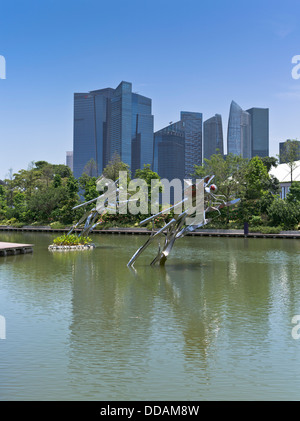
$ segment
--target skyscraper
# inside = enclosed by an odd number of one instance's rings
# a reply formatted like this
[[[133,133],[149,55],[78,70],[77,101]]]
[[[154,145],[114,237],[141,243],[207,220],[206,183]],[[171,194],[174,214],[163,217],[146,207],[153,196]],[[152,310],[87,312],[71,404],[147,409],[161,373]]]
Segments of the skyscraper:
[[[237,155],[250,159],[252,150],[251,145],[251,117],[249,113],[241,108],[236,102],[232,101],[231,103],[230,110],[228,125],[227,144],[227,153]]]
[[[73,171],[76,178],[80,177],[85,169],[86,165],[93,160],[94,166],[90,174],[96,176],[100,174],[105,164],[105,156],[107,156],[107,149],[109,145],[109,132],[108,128],[110,120],[109,108],[113,90],[105,90],[92,91],[88,93],[74,93],[74,117],[73,140]]]
[[[132,143],[131,166],[132,174],[134,175],[136,169],[141,168],[148,164],[152,164],[153,158],[154,130],[153,132],[154,118],[151,112],[151,99],[144,96],[133,93],[132,96]],[[137,149],[134,148],[134,144],[137,144]]]
[[[166,134],[171,134],[184,139],[184,150],[180,152],[184,154],[180,156],[181,164],[184,168],[184,177],[189,178],[194,171],[194,165],[202,165],[202,113],[181,111],[180,120],[167,126],[159,131],[155,132],[154,137],[153,169],[161,175],[158,171],[158,163],[160,154],[163,150],[158,146],[162,140],[162,136]],[[169,176],[165,178],[171,178]],[[182,143],[181,139],[180,143]],[[171,147],[170,143],[169,147]]]
[[[185,177],[190,177],[194,172],[194,165],[202,165],[202,120],[203,118],[202,113],[194,112],[190,112],[182,111],[181,114],[181,120],[183,127],[185,135]]]
[[[71,170],[72,172],[73,170],[73,151],[67,151],[66,154],[66,166],[68,166]]]
[[[183,131],[166,131],[162,130],[155,133],[155,139],[157,148],[156,161],[156,165],[154,169],[160,176],[162,178],[166,178],[170,180],[177,178],[183,180],[185,176],[185,163],[184,159],[185,153],[185,139]]]
[[[129,165],[133,172],[145,164],[151,164],[153,159],[153,117],[151,113],[152,101],[148,98],[132,92],[132,84],[127,82],[121,82],[116,89],[108,88],[91,91],[87,93],[74,93],[74,176],[79,177],[91,159],[95,162],[95,175],[100,175],[107,164],[114,154],[118,154],[123,162]]]
[[[203,154],[204,158],[209,159],[212,155],[217,153],[224,154],[223,145],[223,137],[222,118],[220,114],[216,114],[216,115],[210,118],[203,123]]]
[[[254,156],[265,157],[269,155],[269,109],[265,108],[251,108],[246,111],[250,114],[251,120],[251,156],[254,157]]]

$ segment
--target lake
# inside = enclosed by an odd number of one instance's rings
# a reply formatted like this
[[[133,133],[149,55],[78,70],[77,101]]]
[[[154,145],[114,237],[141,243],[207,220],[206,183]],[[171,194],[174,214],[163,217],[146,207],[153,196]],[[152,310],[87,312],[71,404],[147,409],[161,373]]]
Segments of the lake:
[[[0,257],[0,314],[5,320],[5,339],[0,339],[0,400],[96,400],[101,401],[136,400],[300,400],[300,340],[292,337],[293,317],[300,314],[300,241],[296,239],[276,239],[204,237],[187,237],[178,240],[164,268],[148,266],[156,254],[156,247],[151,247],[136,261],[134,270],[128,268],[127,263],[135,251],[147,238],[143,235],[93,234],[92,238],[97,247],[93,250],[56,252],[48,252],[48,246],[57,234],[41,233],[1,232],[0,241],[34,243],[34,252],[30,254]]]

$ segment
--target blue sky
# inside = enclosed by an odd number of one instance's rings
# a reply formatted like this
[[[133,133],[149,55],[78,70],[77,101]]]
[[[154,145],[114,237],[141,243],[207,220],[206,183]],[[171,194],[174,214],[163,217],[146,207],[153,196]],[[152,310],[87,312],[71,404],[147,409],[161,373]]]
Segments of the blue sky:
[[[300,138],[300,81],[292,78],[292,56],[300,54],[300,27],[297,21],[300,15],[300,1],[240,0],[214,1],[188,0],[182,1],[172,0],[109,0],[60,0],[28,1],[13,0],[1,3],[0,18],[0,54],[6,58],[6,79],[0,81],[0,179],[7,175],[10,168],[15,172],[28,167],[31,161],[44,160],[54,163],[65,163],[65,152],[72,149],[73,127],[73,94],[106,87],[116,87],[122,80],[132,82],[134,91],[152,98],[155,131],[173,121],[177,121],[181,110],[202,112],[204,120],[219,112],[222,116],[225,144],[230,103],[234,99],[242,108],[265,107],[270,108],[270,155],[278,155],[278,143],[289,138]]]

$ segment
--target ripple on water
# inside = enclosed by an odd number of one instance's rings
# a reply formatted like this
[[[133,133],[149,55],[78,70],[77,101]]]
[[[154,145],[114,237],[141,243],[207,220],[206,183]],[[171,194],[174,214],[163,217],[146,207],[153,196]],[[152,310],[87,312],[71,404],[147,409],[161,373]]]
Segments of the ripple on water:
[[[145,240],[139,236],[98,236],[99,248],[88,254],[79,253],[54,255],[47,251],[50,236],[33,234],[26,237],[26,242],[36,244],[32,256],[12,256],[0,261],[0,313],[5,316],[7,324],[7,339],[0,342],[0,399],[109,400],[242,400],[246,399],[287,400],[299,400],[300,356],[299,342],[291,338],[291,319],[294,314],[300,314],[299,245],[292,240],[261,240],[193,237],[179,240],[164,268],[148,267],[157,249],[150,249],[135,265],[136,272],[128,270],[126,263],[136,249]],[[22,241],[10,236],[11,241]]]

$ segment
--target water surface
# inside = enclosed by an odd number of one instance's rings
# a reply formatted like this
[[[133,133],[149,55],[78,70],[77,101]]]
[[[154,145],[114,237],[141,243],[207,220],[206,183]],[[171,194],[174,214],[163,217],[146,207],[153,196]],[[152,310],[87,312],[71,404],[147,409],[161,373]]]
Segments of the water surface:
[[[0,233],[0,240],[35,244],[33,254],[0,257],[0,314],[6,319],[6,339],[0,340],[0,400],[270,400],[300,400],[300,341],[292,338],[292,317],[300,313],[300,241],[289,239],[257,239],[209,237],[188,237],[178,240],[164,268],[148,266],[156,253],[156,248],[149,248],[135,264],[135,271],[128,269],[126,264],[137,248],[145,241],[146,237],[129,235],[92,235],[97,248],[89,251],[49,252],[47,248],[55,235],[39,233]]]

